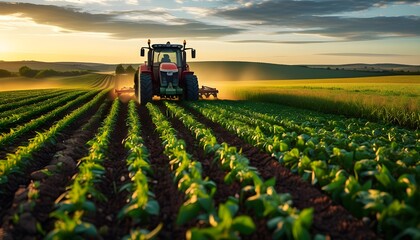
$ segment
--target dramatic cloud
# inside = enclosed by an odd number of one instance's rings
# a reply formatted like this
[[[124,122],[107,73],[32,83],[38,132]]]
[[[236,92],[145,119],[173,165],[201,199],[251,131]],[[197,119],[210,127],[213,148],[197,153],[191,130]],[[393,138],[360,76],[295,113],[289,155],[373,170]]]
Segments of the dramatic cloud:
[[[254,19],[259,21],[272,22],[277,22],[285,18],[296,18],[306,16],[328,15],[349,12],[360,11],[375,7],[379,7],[391,4],[419,4],[420,1],[416,0],[408,0],[404,1],[394,0],[348,0],[344,1],[340,0],[304,0],[300,1],[294,0],[269,0],[260,2],[252,1],[233,1],[240,3],[235,6],[227,10],[219,11],[217,14],[225,17],[245,20]]]
[[[407,17],[384,17],[362,18],[321,17],[311,17],[299,19],[300,20],[293,19],[288,22],[288,27],[293,26],[302,29],[297,33],[312,34],[317,34],[336,38],[343,41],[355,41],[370,40],[393,37],[397,37],[420,36],[420,17],[409,16]]]
[[[337,56],[354,57],[402,57],[409,56],[411,55],[399,54],[387,54],[369,53],[322,53],[324,54],[319,54],[317,55],[333,56]]]
[[[106,13],[98,14],[83,12],[76,8],[52,6],[53,5],[38,5],[26,3],[14,3],[0,2],[0,15],[5,15],[18,14],[23,17],[32,19],[35,23],[56,26],[71,31],[94,32],[107,33],[116,38],[125,39],[156,37],[196,37],[213,38],[241,32],[242,30],[237,28],[208,24],[193,20],[183,19],[179,19],[178,24],[170,25],[165,23],[146,21],[143,20],[139,21],[121,19],[119,14],[115,13]],[[138,13],[146,14],[144,10]]]
[[[255,26],[272,26],[274,31],[278,29],[277,34],[293,33],[314,34],[324,36],[333,37],[340,41],[354,41],[380,39],[385,38],[394,37],[420,36],[420,17],[413,16],[384,17],[380,16],[367,18],[347,17],[339,16],[339,14],[355,12],[379,7],[388,4],[419,4],[420,1],[375,0],[371,1],[347,0],[348,1],[334,0],[305,0],[301,1],[285,0],[274,0],[251,4],[241,4],[233,8],[226,10],[220,10],[214,13],[217,16],[233,20],[243,21]],[[296,29],[292,31],[281,31],[282,28]]]
[[[304,44],[321,43],[329,43],[334,41],[282,41],[264,40],[237,40],[235,41],[230,41],[228,42],[237,43],[272,43],[289,44]]]

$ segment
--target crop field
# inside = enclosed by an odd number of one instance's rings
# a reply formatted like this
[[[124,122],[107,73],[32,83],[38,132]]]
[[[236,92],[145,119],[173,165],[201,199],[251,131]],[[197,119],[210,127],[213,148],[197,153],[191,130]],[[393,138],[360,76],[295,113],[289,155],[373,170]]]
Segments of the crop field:
[[[0,92],[0,238],[11,239],[276,239],[420,239],[419,187],[420,179],[420,132],[418,128],[404,127],[391,121],[387,123],[320,112],[260,101],[240,101],[222,100],[187,102],[158,100],[143,106],[126,96],[116,97],[109,88],[115,80],[109,76],[90,75],[85,79],[76,76],[80,87],[74,90],[62,80],[60,88]],[[338,91],[352,91],[349,87]]]
[[[241,82],[234,85],[226,83],[225,89],[236,89],[231,94],[237,99],[278,103],[294,107],[309,109],[329,113],[345,115],[351,117],[360,117],[375,121],[381,121],[387,123],[391,123],[410,128],[419,128],[420,124],[420,76],[384,76],[382,77],[372,77],[329,79],[256,81],[250,82]]]
[[[86,75],[71,77],[51,77],[47,78],[35,79],[23,77],[12,77],[0,78],[0,96],[4,95],[12,97],[15,95],[10,95],[10,91],[16,91],[23,92],[29,88],[33,90],[35,89],[58,88],[62,89],[87,88],[107,88],[114,87],[115,80],[111,75],[93,74]],[[13,93],[18,95],[18,93]]]

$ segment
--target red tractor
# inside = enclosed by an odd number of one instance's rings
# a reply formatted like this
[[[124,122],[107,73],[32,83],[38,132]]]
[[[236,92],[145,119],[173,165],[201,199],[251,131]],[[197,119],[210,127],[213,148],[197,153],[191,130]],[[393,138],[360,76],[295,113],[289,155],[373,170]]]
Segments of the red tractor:
[[[190,48],[186,48],[186,41],[184,40],[183,45],[177,44],[172,44],[168,42],[165,44],[156,44],[150,45],[150,38],[148,41],[148,47],[142,47],[140,53],[141,57],[145,55],[145,49],[148,49],[147,60],[145,63],[140,65],[134,77],[134,89],[136,97],[140,103],[144,104],[148,102],[152,101],[153,96],[158,96],[171,99],[176,98],[188,100],[198,100],[199,96],[199,89],[197,77],[189,68],[186,57],[186,51],[191,49],[191,57],[194,58],[196,54],[195,49]]]

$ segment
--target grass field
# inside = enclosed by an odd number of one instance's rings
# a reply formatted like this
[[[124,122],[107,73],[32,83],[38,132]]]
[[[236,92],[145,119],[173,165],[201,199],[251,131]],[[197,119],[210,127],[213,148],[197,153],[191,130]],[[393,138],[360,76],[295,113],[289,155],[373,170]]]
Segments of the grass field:
[[[377,121],[382,121],[394,123],[404,126],[418,128],[420,124],[420,76],[385,76],[381,77],[347,78],[331,79],[291,80],[263,81],[246,81],[231,83],[227,82],[218,84],[222,91],[227,91],[225,97],[230,98],[273,102],[291,106],[310,109],[325,112],[366,118]]]
[[[61,88],[83,88],[100,87],[99,84],[109,84],[113,86],[111,83],[107,83],[111,80],[109,78],[107,82],[102,81],[107,78],[107,75],[97,74],[89,74],[85,75],[71,77],[53,77],[37,79],[24,77],[16,77],[0,78],[0,91],[10,91],[21,90],[38,89]]]

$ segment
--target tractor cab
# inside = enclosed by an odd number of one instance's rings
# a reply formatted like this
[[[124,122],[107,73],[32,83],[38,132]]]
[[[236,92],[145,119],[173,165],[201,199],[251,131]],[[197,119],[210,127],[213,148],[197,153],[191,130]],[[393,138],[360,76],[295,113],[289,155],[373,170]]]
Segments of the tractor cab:
[[[191,57],[195,59],[195,50],[191,48],[186,48],[186,41],[183,45],[179,44],[172,44],[168,42],[165,44],[156,44],[150,45],[150,39],[148,42],[148,47],[142,47],[140,53],[141,56],[145,56],[145,50],[148,50],[146,62],[140,66],[134,77],[135,92],[139,102],[144,103],[151,101],[153,96],[158,96],[166,98],[179,98],[189,100],[198,100],[198,82],[197,78],[192,71],[189,70],[186,58],[186,50],[191,50]]]
[[[168,44],[167,47],[161,47],[160,44],[156,44],[152,45],[153,49],[153,72],[154,78],[160,80],[160,87],[159,92],[164,95],[183,95],[183,89],[179,85],[179,76],[181,75],[182,71],[181,51],[182,45],[172,45]]]

